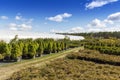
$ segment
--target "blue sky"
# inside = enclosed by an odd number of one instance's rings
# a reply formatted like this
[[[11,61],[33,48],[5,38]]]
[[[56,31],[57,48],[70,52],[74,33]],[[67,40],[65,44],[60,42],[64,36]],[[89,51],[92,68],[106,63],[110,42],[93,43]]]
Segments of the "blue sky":
[[[22,31],[27,32],[25,31],[34,32],[82,32],[101,31],[119,31],[120,29],[120,1],[118,0],[0,0],[0,30],[5,31]]]

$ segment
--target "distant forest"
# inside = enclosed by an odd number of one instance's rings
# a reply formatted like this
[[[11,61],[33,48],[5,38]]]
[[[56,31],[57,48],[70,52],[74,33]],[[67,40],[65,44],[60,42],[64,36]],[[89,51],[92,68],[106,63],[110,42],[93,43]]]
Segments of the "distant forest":
[[[97,32],[83,33],[57,33],[57,34],[70,35],[80,36],[84,36],[86,38],[106,38],[104,39],[113,38],[119,38],[120,40],[120,31],[118,32]]]

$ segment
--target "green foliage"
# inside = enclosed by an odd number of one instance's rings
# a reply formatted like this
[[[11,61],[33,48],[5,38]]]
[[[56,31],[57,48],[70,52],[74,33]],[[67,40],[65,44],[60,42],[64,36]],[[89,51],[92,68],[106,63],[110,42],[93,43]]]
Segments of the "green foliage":
[[[20,48],[18,44],[13,43],[12,46],[11,53],[11,57],[13,60],[17,60],[18,58],[22,56],[22,54]]]
[[[53,44],[53,53],[56,53],[57,51],[57,46],[55,41]]]
[[[36,54],[36,48],[34,43],[30,43],[28,46],[28,55],[30,58],[34,58]]]
[[[81,51],[71,54],[67,55],[67,58],[72,59],[78,59],[82,60],[91,61],[98,63],[114,65],[120,66],[120,56],[112,55],[105,54],[101,54],[101,53],[95,50],[79,50]]]
[[[22,54],[23,58],[27,58],[28,54],[28,44],[26,42],[24,45]]]
[[[37,55],[40,56],[43,54],[44,50],[43,43],[41,42],[38,43]]]
[[[4,57],[1,53],[0,55],[0,59],[1,61]]]
[[[65,48],[64,42],[61,42],[61,46],[60,44],[61,48],[61,50],[64,50]]]
[[[16,36],[12,39],[11,40],[10,42],[11,44],[16,42],[18,38],[18,35],[14,35]]]
[[[25,44],[21,41],[18,41],[18,44],[20,48],[20,52],[22,53],[24,45]]]
[[[113,55],[120,55],[120,40],[118,39],[93,39],[91,40],[89,39],[82,42],[86,43],[84,44],[85,48],[92,49],[93,50],[97,50],[101,52],[102,53]]]
[[[57,44],[57,52],[61,51],[61,47],[60,42],[57,42],[56,46]]]
[[[0,42],[0,53],[2,57],[2,58],[9,57],[10,57],[11,54],[10,49],[11,51],[10,45],[4,42]]]
[[[47,49],[48,53],[51,53],[53,49],[53,45],[51,41],[50,43],[49,41]]]
[[[8,59],[9,61],[11,54],[11,45],[7,44],[4,46],[4,59]]]
[[[16,60],[22,56],[22,58],[27,59],[36,57],[40,57],[42,54],[46,54],[55,53],[69,48],[68,44],[74,42],[72,41],[71,41],[67,38],[59,40],[55,40],[50,38],[51,39],[46,39],[48,38],[44,39],[38,38],[34,40],[32,38],[22,39],[18,39],[18,37],[16,34],[15,38],[14,38],[9,42],[11,43],[7,43],[3,41],[0,42],[0,52],[1,58],[4,58],[5,60],[9,60],[11,61]]]

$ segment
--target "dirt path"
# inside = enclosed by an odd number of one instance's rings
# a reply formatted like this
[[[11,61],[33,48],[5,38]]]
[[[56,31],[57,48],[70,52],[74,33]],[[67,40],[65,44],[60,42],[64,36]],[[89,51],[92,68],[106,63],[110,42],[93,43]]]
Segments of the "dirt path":
[[[76,48],[72,49],[62,52],[54,54],[52,54],[39,58],[31,60],[22,61],[17,63],[9,64],[11,65],[1,66],[0,69],[0,80],[4,80],[8,78],[10,75],[11,77],[11,73],[12,74],[15,72],[28,67],[33,66],[39,66],[45,64],[45,63],[50,61],[51,60],[52,60],[63,57],[68,54],[72,52],[78,51],[80,48]]]

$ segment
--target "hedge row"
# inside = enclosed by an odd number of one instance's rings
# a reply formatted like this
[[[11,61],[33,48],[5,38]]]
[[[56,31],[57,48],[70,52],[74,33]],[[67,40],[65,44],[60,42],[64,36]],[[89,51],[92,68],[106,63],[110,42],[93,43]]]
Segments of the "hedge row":
[[[74,53],[67,55],[67,58],[74,59],[78,59],[90,61],[97,62],[95,63],[108,64],[113,65],[120,66],[120,56],[110,55],[106,54],[102,54],[97,51],[93,50],[84,50],[80,51],[82,50],[78,51],[80,52]]]
[[[82,43],[83,44],[85,48],[93,50],[97,50],[101,52],[102,53],[113,55],[120,55],[120,39],[86,39],[88,40],[83,40]]]
[[[92,50],[97,50],[101,52],[102,53],[113,55],[120,55],[120,47],[113,47],[115,46],[111,47],[105,46],[104,47],[100,46],[93,46],[87,45],[84,47]]]

